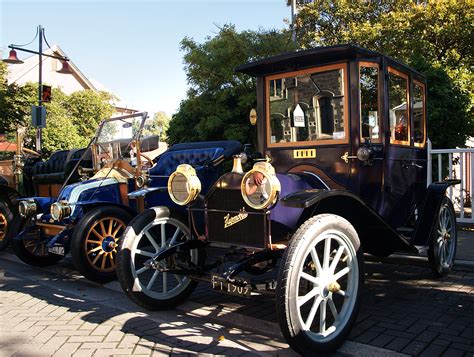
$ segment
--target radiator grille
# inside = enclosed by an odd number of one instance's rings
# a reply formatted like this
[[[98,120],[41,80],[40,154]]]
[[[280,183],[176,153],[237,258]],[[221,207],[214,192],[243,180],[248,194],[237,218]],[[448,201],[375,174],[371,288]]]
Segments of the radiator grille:
[[[262,248],[266,247],[265,227],[266,223],[266,216],[260,211],[254,210],[247,205],[242,198],[240,190],[232,189],[224,189],[218,188],[208,197],[207,204],[208,211],[207,216],[209,240],[212,242],[218,242],[249,247]],[[243,207],[247,213],[257,212],[262,214],[250,214],[245,218],[237,217]],[[211,210],[222,210],[222,212],[215,212]],[[228,225],[225,229],[226,218]]]

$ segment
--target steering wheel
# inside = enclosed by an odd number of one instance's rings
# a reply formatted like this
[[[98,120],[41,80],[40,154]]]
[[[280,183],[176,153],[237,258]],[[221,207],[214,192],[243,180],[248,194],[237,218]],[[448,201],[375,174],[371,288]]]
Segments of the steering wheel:
[[[140,152],[140,156],[144,158],[149,166],[150,167],[154,166],[153,165],[153,160],[151,158],[144,154]],[[142,164],[143,166],[143,163]]]

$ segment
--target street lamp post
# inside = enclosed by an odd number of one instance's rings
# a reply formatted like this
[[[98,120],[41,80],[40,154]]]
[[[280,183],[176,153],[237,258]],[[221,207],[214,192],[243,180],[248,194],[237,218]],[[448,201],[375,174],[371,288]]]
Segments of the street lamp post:
[[[8,58],[3,60],[4,62],[12,64],[19,64],[24,63],[22,60],[18,59],[15,50],[36,54],[38,55],[39,59],[38,95],[38,105],[33,110],[37,112],[32,114],[34,118],[36,114],[37,121],[41,121],[45,120],[45,113],[43,105],[43,99],[42,95],[43,91],[42,78],[42,66],[43,56],[61,60],[63,63],[63,67],[58,73],[70,73],[68,65],[69,58],[62,56],[43,53],[43,40],[49,45],[45,37],[44,28],[38,24],[37,33],[32,42],[38,37],[39,47],[38,51],[29,50],[20,45],[16,45],[12,44],[8,46],[11,50]],[[36,150],[40,152],[41,148],[42,130],[42,125],[36,125],[33,123],[36,127]]]

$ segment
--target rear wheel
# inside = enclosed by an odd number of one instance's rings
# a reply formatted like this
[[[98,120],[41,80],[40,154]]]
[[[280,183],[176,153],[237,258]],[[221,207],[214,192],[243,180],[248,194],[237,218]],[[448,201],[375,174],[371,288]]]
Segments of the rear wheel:
[[[438,214],[432,236],[430,237],[428,253],[428,258],[430,266],[435,276],[440,277],[446,276],[451,271],[454,264],[457,245],[457,237],[456,218],[452,202],[446,197],[444,197],[440,208]]]
[[[11,242],[12,247],[16,255],[23,261],[28,264],[36,266],[45,266],[52,265],[60,261],[63,257],[63,255],[54,254],[50,252],[47,245],[51,237],[42,234],[38,226],[35,231],[29,234],[27,234],[21,239],[12,239]]]
[[[341,216],[323,214],[311,218],[298,229],[291,241],[282,259],[277,282],[277,307],[279,324],[286,339],[292,348],[303,355],[312,355],[331,352],[338,348],[345,339],[356,319],[363,282],[363,255],[357,233],[350,223]]]
[[[21,225],[21,218],[18,213],[17,205],[16,205],[0,196],[0,251],[6,249],[10,242],[17,234]]]
[[[158,262],[158,267],[154,268],[150,262],[159,252],[173,245],[190,239],[191,235],[188,227],[179,215],[169,213],[167,209],[156,208],[144,211],[131,222],[124,236],[119,253],[117,274],[122,287],[128,296],[137,304],[151,310],[173,308],[189,296],[198,283],[183,275],[163,271],[159,269],[170,269],[191,268],[201,264],[203,256],[201,251],[197,249],[179,251],[175,254]]]
[[[116,279],[116,259],[119,241],[127,225],[132,218],[131,214],[121,208],[112,206],[98,207],[86,213],[74,229],[71,240],[71,256],[76,269],[88,279],[94,281],[101,283],[105,283]]]

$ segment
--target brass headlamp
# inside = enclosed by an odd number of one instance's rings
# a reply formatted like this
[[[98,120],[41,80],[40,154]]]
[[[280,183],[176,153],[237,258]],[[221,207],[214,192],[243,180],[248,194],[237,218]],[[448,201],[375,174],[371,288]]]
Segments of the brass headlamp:
[[[258,209],[264,209],[269,207],[276,203],[279,194],[281,190],[281,185],[275,173],[274,167],[268,162],[257,162],[250,171],[245,174],[242,180],[241,187],[241,193],[244,200],[251,208]]]
[[[171,198],[176,204],[181,205],[186,205],[193,201],[197,197],[201,190],[201,183],[197,175],[195,169],[191,165],[187,164],[182,164],[177,167],[176,171],[171,174],[168,180],[168,191]]]
[[[61,221],[61,220],[70,216],[72,210],[70,205],[69,205],[67,201],[58,201],[51,205],[50,211],[51,215],[52,218],[56,221]]]

